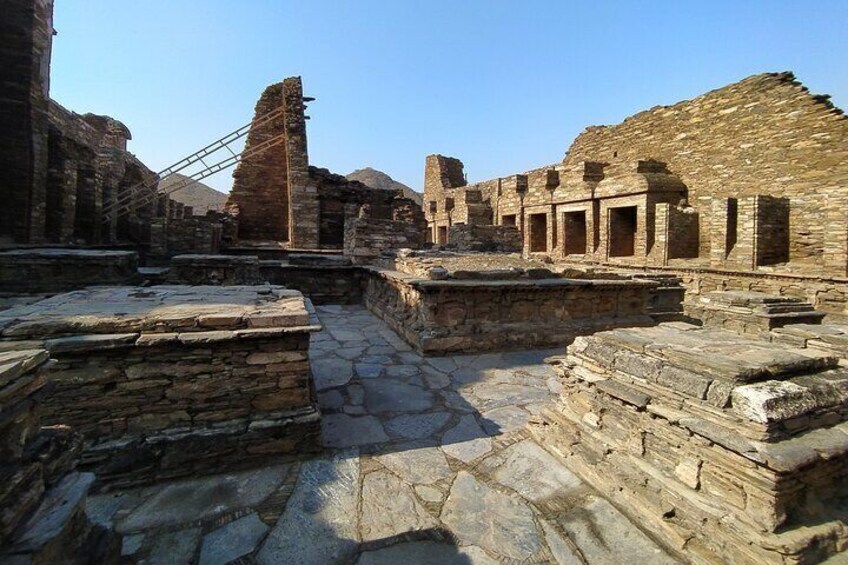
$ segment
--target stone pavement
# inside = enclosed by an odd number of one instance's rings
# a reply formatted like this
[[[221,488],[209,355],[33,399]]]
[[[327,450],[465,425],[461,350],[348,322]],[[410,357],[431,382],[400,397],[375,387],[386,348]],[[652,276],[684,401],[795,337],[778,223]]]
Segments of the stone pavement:
[[[524,428],[530,417],[553,401],[560,385],[552,369],[541,361],[552,351],[529,351],[423,359],[382,322],[360,306],[324,306],[317,309],[326,329],[313,337],[311,358],[323,416],[324,454],[316,459],[90,497],[87,511],[100,521],[113,522],[124,535],[124,554],[143,563],[351,563],[366,564],[613,563],[628,560],[641,563],[671,563],[676,562],[625,517],[531,439]]]

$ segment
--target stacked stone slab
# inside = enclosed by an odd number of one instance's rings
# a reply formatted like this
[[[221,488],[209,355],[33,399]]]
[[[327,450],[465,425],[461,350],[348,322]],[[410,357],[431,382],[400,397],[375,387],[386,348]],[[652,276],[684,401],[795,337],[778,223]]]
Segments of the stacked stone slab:
[[[685,306],[687,314],[701,320],[704,325],[718,327],[744,334],[759,334],[791,324],[819,324],[826,314],[816,311],[811,304],[799,298],[746,291],[720,291],[707,293],[699,298],[697,302]]]
[[[44,368],[49,356],[44,349],[0,353],[0,562],[41,563],[117,563],[120,550],[120,538],[115,534],[91,523],[85,515],[84,499],[95,477],[89,473],[81,473],[74,470],[80,453],[81,438],[65,426],[41,428],[42,403],[47,382]]]
[[[545,412],[543,422],[533,431],[572,468],[666,542],[698,563],[810,563],[847,547],[848,533],[844,519],[848,490],[848,370],[838,366],[836,356],[812,349],[798,350],[721,330],[673,322],[650,328],[619,329],[575,339],[564,357],[550,359],[562,376],[563,390],[558,408]]]
[[[771,330],[770,335],[771,341],[778,344],[784,344],[794,347],[804,348],[808,347],[830,352],[844,359],[848,359],[848,326],[835,324],[824,324],[820,325],[810,324],[794,324]]]
[[[0,350],[44,346],[56,361],[45,373],[56,389],[44,402],[46,423],[68,423],[83,434],[86,443],[81,466],[96,470],[101,480],[123,485],[250,465],[270,457],[308,452],[317,447],[320,428],[308,359],[309,334],[320,329],[311,307],[299,292],[268,286],[196,286],[118,287],[84,290],[56,296],[32,305],[3,311],[0,317]]]

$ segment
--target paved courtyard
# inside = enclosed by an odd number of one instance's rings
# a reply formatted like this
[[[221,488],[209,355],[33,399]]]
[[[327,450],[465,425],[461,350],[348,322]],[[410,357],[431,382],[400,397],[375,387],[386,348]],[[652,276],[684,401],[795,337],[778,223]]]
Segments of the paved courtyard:
[[[543,359],[553,351],[532,351],[422,359],[390,329],[361,306],[324,306],[317,309],[325,330],[313,337],[311,359],[323,415],[324,454],[305,462],[280,464],[244,472],[205,477],[90,497],[87,511],[101,522],[112,522],[124,535],[123,554],[142,563],[316,563],[398,564],[581,563],[671,563],[675,561],[613,507],[528,437],[524,426],[543,407],[555,401],[558,383]]]

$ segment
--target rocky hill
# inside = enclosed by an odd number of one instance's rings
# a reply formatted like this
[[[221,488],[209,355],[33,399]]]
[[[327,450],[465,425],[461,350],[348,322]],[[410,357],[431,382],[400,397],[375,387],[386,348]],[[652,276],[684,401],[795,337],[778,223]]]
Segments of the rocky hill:
[[[170,198],[193,208],[195,215],[203,215],[209,210],[222,211],[228,195],[218,191],[200,182],[197,182],[170,194]],[[159,182],[159,192],[168,192],[178,183],[188,178],[178,173],[174,173]]]
[[[393,179],[385,173],[368,167],[351,172],[353,173],[346,175],[346,179],[359,181],[372,188],[379,189],[399,189],[403,191],[404,196],[413,200],[419,205],[423,205],[423,196],[409,187]]]

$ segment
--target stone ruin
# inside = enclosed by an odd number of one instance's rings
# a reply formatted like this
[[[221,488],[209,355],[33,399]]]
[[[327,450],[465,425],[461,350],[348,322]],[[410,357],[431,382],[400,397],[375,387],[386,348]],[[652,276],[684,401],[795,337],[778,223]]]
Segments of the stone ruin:
[[[114,118],[68,111],[49,99],[52,1],[14,0],[1,23],[3,90],[0,116],[0,355],[0,562],[230,562],[498,562],[815,563],[847,549],[848,328],[845,324],[848,257],[846,119],[825,97],[812,95],[789,73],[758,75],[681,103],[642,112],[615,126],[590,127],[577,138],[560,163],[504,178],[468,184],[460,160],[435,154],[426,158],[424,209],[395,190],[377,190],[309,164],[303,84],[297,76],[269,86],[260,97],[225,211],[200,216],[157,191],[158,177],[126,149],[130,130]]]

